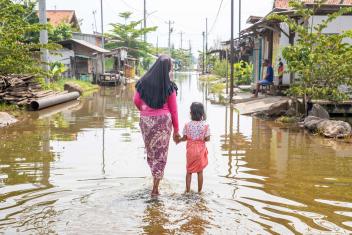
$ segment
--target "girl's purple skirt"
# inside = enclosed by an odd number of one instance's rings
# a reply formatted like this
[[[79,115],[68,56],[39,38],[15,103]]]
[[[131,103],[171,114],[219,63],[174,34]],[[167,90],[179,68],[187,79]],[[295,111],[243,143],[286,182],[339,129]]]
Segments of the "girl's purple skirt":
[[[156,116],[141,116],[140,121],[140,126],[144,141],[147,154],[147,161],[152,173],[153,177],[158,179],[162,178],[164,174],[164,170],[167,162],[167,158],[170,139],[171,134],[172,130],[172,123],[171,114]]]

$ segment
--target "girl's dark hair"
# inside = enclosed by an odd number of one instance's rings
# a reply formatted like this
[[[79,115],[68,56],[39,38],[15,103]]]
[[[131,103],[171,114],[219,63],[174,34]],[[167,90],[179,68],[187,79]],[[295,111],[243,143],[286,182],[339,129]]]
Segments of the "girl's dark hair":
[[[206,120],[206,116],[203,104],[198,102],[193,102],[195,103],[192,103],[190,108],[191,112],[191,117],[192,121],[199,121]]]

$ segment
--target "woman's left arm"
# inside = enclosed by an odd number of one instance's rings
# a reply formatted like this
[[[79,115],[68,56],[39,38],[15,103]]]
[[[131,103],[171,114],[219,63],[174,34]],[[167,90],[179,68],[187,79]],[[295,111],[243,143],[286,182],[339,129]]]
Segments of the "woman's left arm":
[[[168,106],[171,114],[173,126],[174,128],[174,134],[178,134],[179,132],[178,114],[177,99],[176,92],[173,92],[168,98]]]

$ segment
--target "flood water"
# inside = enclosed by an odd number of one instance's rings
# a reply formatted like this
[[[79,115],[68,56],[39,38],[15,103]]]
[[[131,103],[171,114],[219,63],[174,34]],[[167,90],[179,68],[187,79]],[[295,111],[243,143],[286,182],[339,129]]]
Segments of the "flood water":
[[[177,146],[171,143],[167,167],[161,187],[161,196],[155,200],[150,197],[151,179],[139,127],[139,114],[132,103],[133,87],[103,88],[98,92],[81,100],[35,113],[28,113],[25,121],[15,126],[0,130],[0,234],[352,234],[352,144],[340,143],[307,134],[300,130],[281,127],[274,123],[239,115],[232,108],[210,104],[205,101],[206,87],[198,82],[197,74],[177,74],[180,123],[182,127],[189,117],[189,107],[192,101],[205,102],[213,139],[209,144],[209,165],[205,172],[204,193],[184,195],[185,161],[185,144]]]

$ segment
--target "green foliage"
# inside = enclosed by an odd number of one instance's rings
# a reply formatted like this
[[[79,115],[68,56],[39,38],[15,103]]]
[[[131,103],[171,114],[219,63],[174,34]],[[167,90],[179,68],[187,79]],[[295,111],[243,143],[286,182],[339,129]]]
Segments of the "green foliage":
[[[71,24],[64,23],[60,23],[57,27],[54,26],[50,24],[47,25],[49,42],[57,42],[69,39],[73,38],[72,37],[72,32],[77,30],[73,28]],[[39,24],[39,18],[36,9],[37,1],[33,0],[22,0],[22,3],[25,10],[26,11],[25,16],[26,14],[25,20],[30,24]],[[40,35],[38,31],[34,32],[32,32],[26,33],[25,37],[26,37],[25,41],[29,43],[39,43],[39,35]]]
[[[251,84],[252,80],[253,72],[253,64],[248,63],[244,61],[240,61],[240,62],[234,64],[234,76],[237,80],[237,85],[247,85]]]
[[[181,70],[186,70],[191,68],[193,64],[193,56],[190,52],[189,50],[181,49],[177,49],[171,48],[171,57],[175,60],[178,65],[178,69]],[[160,48],[157,48],[153,47],[152,50],[152,54],[156,55],[169,54],[169,49],[164,47]]]
[[[21,2],[17,3],[10,0],[0,0],[0,68],[1,74],[39,74],[43,73],[40,60],[40,48],[57,49],[58,47],[53,44],[44,45],[34,42],[29,42],[28,39],[30,34],[37,33],[41,30],[46,28],[48,26],[35,23],[28,22],[26,18],[28,15],[28,7]],[[26,3],[30,1],[25,1]]]
[[[220,77],[213,75],[203,75],[199,77],[199,80],[205,82],[214,82],[220,80]]]
[[[71,25],[66,23],[62,23],[55,27],[53,26],[49,27],[48,33],[49,41],[53,42],[57,42],[70,39],[72,38],[72,35],[73,29]]]
[[[297,123],[299,120],[299,118],[295,117],[286,116],[282,116],[277,119],[276,120],[277,123],[290,124]]]
[[[9,112],[18,110],[20,108],[17,106],[12,104],[0,103],[0,112]]]
[[[105,58],[105,69],[106,71],[110,71],[113,70],[114,60],[114,58]]]
[[[180,70],[182,70],[189,69],[192,65],[192,56],[188,50],[178,49],[174,49],[173,51],[172,49],[171,56],[174,60],[175,59],[178,64]]]
[[[290,4],[296,11],[296,15],[301,18],[304,24],[300,24],[294,19],[284,15],[273,15],[270,19],[275,19],[287,23],[290,29],[297,33],[299,37],[295,45],[289,46],[283,50],[283,56],[287,62],[289,72],[296,73],[296,81],[290,89],[289,94],[297,96],[304,96],[315,99],[327,99],[335,101],[343,100],[349,97],[338,88],[342,85],[352,86],[352,45],[344,42],[345,39],[352,38],[352,30],[345,31],[340,34],[324,34],[324,31],[330,23],[340,16],[348,13],[352,13],[352,8],[342,8],[338,11],[328,15],[326,20],[315,26],[307,24],[310,19],[325,1],[318,1],[314,8],[305,8],[302,2],[296,1],[291,1]]]
[[[132,13],[130,12],[123,12],[118,15],[124,19],[124,23],[115,23],[110,25],[114,28],[110,32],[106,34],[106,35],[110,42],[105,46],[110,49],[121,47],[126,47],[130,49],[128,53],[132,56],[138,59],[142,58],[148,61],[147,57],[150,57],[151,49],[151,45],[148,43],[143,41],[141,38],[144,34],[151,32],[156,31],[157,27],[153,27],[141,28],[140,27],[142,20],[136,21],[130,20]]]
[[[59,62],[53,62],[55,63],[51,63],[50,66],[49,77],[54,80],[56,80],[60,78],[62,78],[62,74],[66,72],[67,70],[66,66],[63,63]]]
[[[216,60],[214,64],[213,71],[213,73],[223,78],[227,76],[229,73],[230,66],[228,65],[228,61],[226,60]]]
[[[64,90],[64,84],[67,83],[72,83],[80,86],[83,90],[85,92],[93,91],[98,89],[98,86],[91,83],[92,82],[86,81],[82,81],[80,80],[70,79],[61,78],[49,84],[42,84],[43,88],[47,90],[62,91]]]
[[[210,93],[217,94],[219,95],[223,93],[223,91],[226,87],[226,84],[224,83],[217,83],[210,86]]]
[[[240,62],[234,64],[234,76],[236,80],[237,85],[247,85],[251,84],[252,80],[253,70],[253,65],[248,63],[244,61],[240,61]],[[230,76],[230,65],[227,65],[228,62],[225,60],[220,60],[213,56],[211,56],[207,59],[209,60],[209,65],[212,69],[212,73],[223,78],[227,76],[226,75]]]

